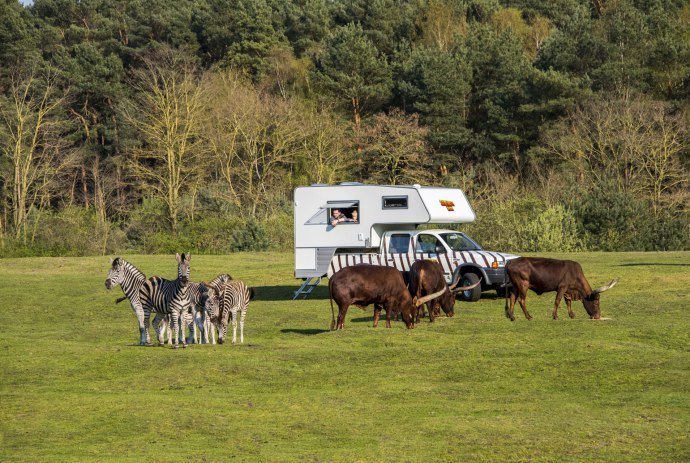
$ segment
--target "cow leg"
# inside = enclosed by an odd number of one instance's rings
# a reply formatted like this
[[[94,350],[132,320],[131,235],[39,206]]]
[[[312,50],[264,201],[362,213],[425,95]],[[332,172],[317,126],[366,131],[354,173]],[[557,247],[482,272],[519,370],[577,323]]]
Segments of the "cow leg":
[[[512,321],[515,321],[514,312],[514,307],[516,299],[516,295],[512,288],[509,292],[509,298],[506,298],[505,309],[506,316]]]
[[[521,288],[517,299],[520,304],[521,307],[525,316],[528,320],[532,320],[532,317],[527,310],[526,305],[526,298],[527,288]]]
[[[572,301],[572,299],[566,295],[565,298],[567,308],[569,317],[572,319],[575,318],[575,314],[572,309],[571,305]]]
[[[564,291],[560,289],[557,292],[556,298],[555,300],[553,312],[552,316],[554,320],[558,320],[558,315],[557,313]]]
[[[389,308],[391,307],[385,307],[386,315],[386,326],[387,328],[391,328],[391,316],[392,310]]]
[[[432,301],[430,301],[425,304],[428,311],[429,317],[430,322],[433,323],[434,322],[436,313],[435,312],[436,309],[433,305]]]
[[[379,304],[374,304],[374,311],[373,328],[377,328],[380,317],[380,315],[382,308]]]
[[[338,317],[336,325],[336,329],[341,331],[344,327],[344,321],[348,307],[347,305],[339,305],[339,310]]]

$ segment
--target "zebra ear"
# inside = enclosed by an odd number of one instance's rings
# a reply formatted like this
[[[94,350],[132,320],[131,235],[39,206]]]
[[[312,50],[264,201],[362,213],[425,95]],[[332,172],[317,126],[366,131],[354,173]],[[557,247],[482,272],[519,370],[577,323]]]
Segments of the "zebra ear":
[[[191,253],[190,253],[186,255],[186,259],[188,263],[191,259]]]
[[[176,253],[176,257],[178,264],[181,260],[181,258],[179,253]]]
[[[109,257],[110,263],[111,267],[114,261],[113,259]]]

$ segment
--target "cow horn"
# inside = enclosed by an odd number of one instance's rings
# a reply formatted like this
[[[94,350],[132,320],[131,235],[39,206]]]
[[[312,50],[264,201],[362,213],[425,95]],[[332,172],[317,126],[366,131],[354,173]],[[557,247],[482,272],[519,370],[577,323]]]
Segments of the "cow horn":
[[[449,290],[453,291],[455,287],[459,284],[461,277],[460,273],[458,272],[455,278],[452,282],[450,286],[449,285]]]
[[[446,290],[446,288],[443,288],[443,289],[439,291],[423,297],[416,300],[415,305],[418,307],[425,303],[438,297],[442,295]]]
[[[618,283],[618,279],[615,279],[606,285],[596,289],[592,292],[592,296],[601,293],[610,289]]]
[[[452,292],[455,293],[456,293],[472,289],[477,286],[481,283],[482,278],[480,278],[479,281],[471,285],[462,287],[451,288]]]

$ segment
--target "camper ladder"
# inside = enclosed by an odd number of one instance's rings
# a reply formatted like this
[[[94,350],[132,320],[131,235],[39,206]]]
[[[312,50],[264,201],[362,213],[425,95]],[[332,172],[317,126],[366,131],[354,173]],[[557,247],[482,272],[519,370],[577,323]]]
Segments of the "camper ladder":
[[[293,300],[297,299],[301,295],[303,295],[303,299],[306,299],[308,296],[321,281],[321,277],[311,277],[306,279],[300,287],[294,294]]]

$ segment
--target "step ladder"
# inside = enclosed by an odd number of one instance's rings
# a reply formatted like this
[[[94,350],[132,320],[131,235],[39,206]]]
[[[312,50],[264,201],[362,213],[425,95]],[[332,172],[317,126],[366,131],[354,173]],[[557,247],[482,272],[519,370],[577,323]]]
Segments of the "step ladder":
[[[306,299],[312,292],[316,286],[318,286],[321,280],[321,277],[311,277],[306,279],[300,287],[294,294],[293,300],[297,299],[301,295],[303,295],[302,299]]]

